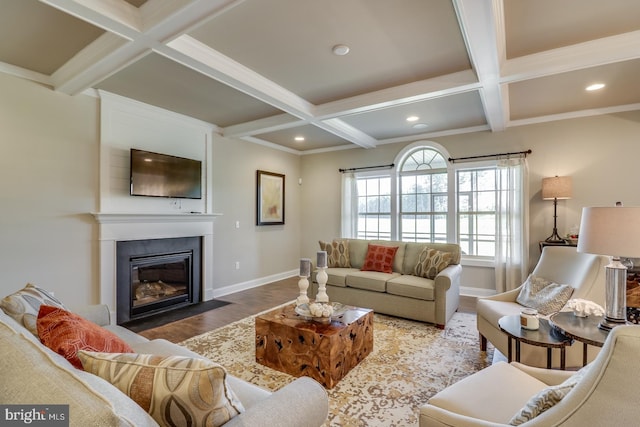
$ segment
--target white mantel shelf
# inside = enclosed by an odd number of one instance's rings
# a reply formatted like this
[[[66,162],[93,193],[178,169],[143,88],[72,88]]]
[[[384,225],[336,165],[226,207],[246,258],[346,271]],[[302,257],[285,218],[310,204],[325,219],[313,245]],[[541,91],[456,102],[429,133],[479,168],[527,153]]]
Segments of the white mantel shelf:
[[[130,213],[91,213],[100,224],[121,223],[150,223],[173,222],[205,222],[214,220],[217,217],[223,215],[220,213],[211,213],[209,214],[201,213]]]

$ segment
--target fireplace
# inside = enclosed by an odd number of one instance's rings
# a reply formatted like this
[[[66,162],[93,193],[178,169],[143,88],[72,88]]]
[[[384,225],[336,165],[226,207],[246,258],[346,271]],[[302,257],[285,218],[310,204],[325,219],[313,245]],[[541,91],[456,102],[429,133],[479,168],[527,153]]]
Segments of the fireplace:
[[[179,238],[153,239],[126,241],[118,241],[116,247],[116,289],[117,323],[121,324],[196,303],[201,301],[201,260],[202,244],[200,236]]]

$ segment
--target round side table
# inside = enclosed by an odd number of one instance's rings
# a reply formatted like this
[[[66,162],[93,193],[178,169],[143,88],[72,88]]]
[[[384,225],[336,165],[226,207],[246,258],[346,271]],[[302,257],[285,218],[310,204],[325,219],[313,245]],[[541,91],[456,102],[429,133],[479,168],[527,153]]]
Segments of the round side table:
[[[602,316],[595,316],[579,317],[574,315],[573,312],[557,312],[550,316],[550,321],[551,325],[559,330],[569,338],[574,339],[583,343],[583,366],[587,364],[587,353],[588,345],[592,345],[598,347],[602,347],[608,335],[608,331],[601,330],[598,326],[602,319]]]
[[[535,346],[543,347],[547,348],[547,369],[551,369],[552,365],[552,349],[556,348],[560,349],[560,369],[566,369],[566,346],[571,345],[572,339],[554,330],[546,319],[541,317],[539,329],[535,330],[528,330],[521,327],[520,318],[520,314],[514,315],[504,316],[498,320],[500,329],[508,336],[508,355],[507,355],[509,363],[513,360],[512,347],[512,342],[515,341],[515,361],[520,363],[520,346],[522,342]]]

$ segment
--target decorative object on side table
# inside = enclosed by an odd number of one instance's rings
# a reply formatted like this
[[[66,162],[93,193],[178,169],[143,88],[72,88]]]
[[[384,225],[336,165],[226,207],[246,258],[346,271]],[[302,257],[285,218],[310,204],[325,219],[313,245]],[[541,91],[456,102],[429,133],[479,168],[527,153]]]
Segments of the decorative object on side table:
[[[557,201],[560,200],[570,199],[572,195],[572,184],[571,177],[564,176],[562,177],[557,176],[553,177],[545,178],[542,181],[542,189],[541,191],[543,200],[554,200],[554,222],[553,233],[544,241],[552,243],[563,243],[566,241],[558,235],[557,226]]]
[[[624,207],[619,205],[614,207],[583,207],[577,252],[582,252],[612,256],[611,261],[605,268],[605,316],[598,326],[604,330],[611,330],[614,326],[627,324],[626,300],[627,268],[620,261],[620,257],[640,257],[640,207]]]
[[[326,292],[326,285],[328,278],[326,271],[327,265],[327,251],[317,251],[317,265],[318,271],[316,275],[316,280],[318,284],[318,291],[316,297],[316,302],[321,303],[329,303],[329,298]]]
[[[307,295],[307,292],[309,285],[308,277],[310,276],[311,264],[311,260],[307,258],[302,258],[300,261],[299,282],[298,280],[299,295],[296,300],[296,306],[303,304],[309,303],[309,299]]]
[[[571,299],[566,303],[566,307],[573,310],[574,315],[578,317],[586,317],[592,315],[599,316],[603,316],[605,313],[604,309],[599,305],[592,301],[587,300],[583,299]]]

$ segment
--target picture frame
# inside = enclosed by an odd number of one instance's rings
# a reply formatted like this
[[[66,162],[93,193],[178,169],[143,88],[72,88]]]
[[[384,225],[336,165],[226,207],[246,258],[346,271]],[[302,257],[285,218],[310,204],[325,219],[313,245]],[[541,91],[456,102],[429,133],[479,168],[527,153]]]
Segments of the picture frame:
[[[261,170],[257,170],[256,178],[257,198],[256,224],[259,226],[270,225],[281,225],[285,224],[285,175]]]

